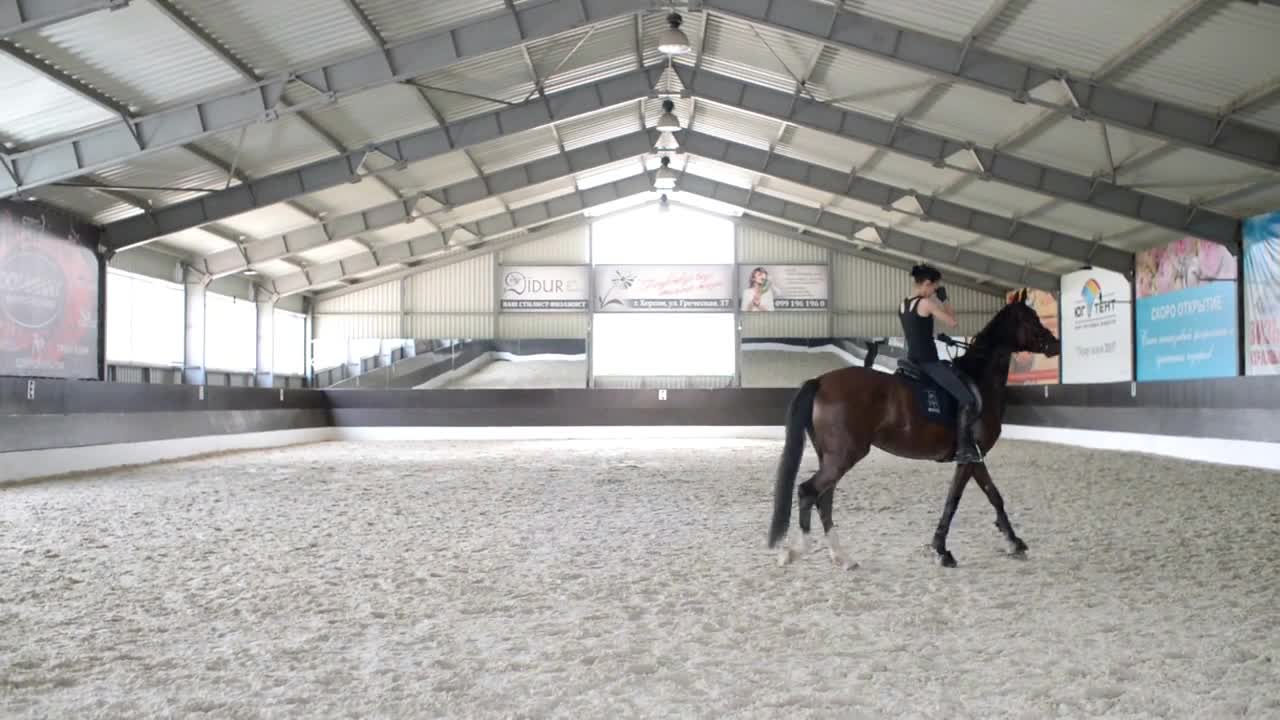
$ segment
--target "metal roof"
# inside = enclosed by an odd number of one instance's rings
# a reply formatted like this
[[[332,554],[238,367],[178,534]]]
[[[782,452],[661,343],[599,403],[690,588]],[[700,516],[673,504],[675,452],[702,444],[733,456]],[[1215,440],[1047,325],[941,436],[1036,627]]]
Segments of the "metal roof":
[[[671,92],[683,130],[660,139],[680,177],[681,201],[768,219],[807,233],[895,257],[963,258],[951,267],[998,286],[1040,282],[1092,260],[1121,265],[1131,252],[1187,233],[1233,243],[1240,219],[1280,205],[1280,59],[1272,48],[1280,27],[1280,5],[1239,0],[1078,0],[943,0],[926,3],[855,0],[681,0],[677,5],[694,52],[669,62],[655,47],[672,3],[655,0],[278,0],[62,0],[0,26],[0,85],[13,100],[0,110],[0,195],[39,199],[105,227],[108,247],[121,251],[151,242],[214,275],[256,271],[256,281],[293,293],[336,287],[352,278],[373,278],[448,251],[449,243],[501,242],[563,218],[641,202],[650,195],[661,95]]]

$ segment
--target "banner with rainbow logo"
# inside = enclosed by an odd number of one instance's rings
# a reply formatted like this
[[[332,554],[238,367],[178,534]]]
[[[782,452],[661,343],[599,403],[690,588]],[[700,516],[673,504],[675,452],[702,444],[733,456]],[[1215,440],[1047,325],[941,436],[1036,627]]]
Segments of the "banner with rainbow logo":
[[[1122,274],[1102,269],[1086,269],[1063,275],[1060,286],[1062,325],[1061,333],[1062,353],[1061,375],[1063,383],[1092,383],[1125,382],[1133,379],[1133,348],[1131,307],[1132,295],[1131,285]]]

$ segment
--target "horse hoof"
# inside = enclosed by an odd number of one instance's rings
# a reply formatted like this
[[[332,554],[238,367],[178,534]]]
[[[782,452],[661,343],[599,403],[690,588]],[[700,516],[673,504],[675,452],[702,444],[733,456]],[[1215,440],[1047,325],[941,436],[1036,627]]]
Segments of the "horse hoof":
[[[1028,548],[1026,544],[1021,540],[1019,539],[1009,543],[1009,554],[1018,559],[1026,559]]]
[[[777,559],[778,566],[784,566],[788,565],[796,559],[797,555],[796,551],[794,549],[787,547],[778,552]]]
[[[944,551],[939,554],[939,561],[942,567],[951,568],[957,567],[957,561],[950,551]]]
[[[837,558],[833,558],[833,564],[838,568],[845,571],[849,571],[857,569],[859,566],[858,562],[849,559]]]

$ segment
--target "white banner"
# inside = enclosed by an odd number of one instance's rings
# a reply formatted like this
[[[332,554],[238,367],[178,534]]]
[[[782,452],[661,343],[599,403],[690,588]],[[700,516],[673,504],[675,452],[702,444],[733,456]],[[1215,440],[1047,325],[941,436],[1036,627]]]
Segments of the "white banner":
[[[500,309],[505,312],[584,312],[588,309],[589,291],[589,266],[502,266],[500,270]]]
[[[829,304],[828,265],[739,265],[740,310],[744,312],[771,312],[777,310],[826,310]]]
[[[594,268],[595,309],[599,312],[670,311],[731,311],[733,307],[733,265],[599,265]]]
[[[1063,384],[1124,382],[1133,380],[1132,288],[1127,279],[1119,273],[1101,269],[1088,269],[1062,275],[1060,289],[1062,360],[1061,371]]]

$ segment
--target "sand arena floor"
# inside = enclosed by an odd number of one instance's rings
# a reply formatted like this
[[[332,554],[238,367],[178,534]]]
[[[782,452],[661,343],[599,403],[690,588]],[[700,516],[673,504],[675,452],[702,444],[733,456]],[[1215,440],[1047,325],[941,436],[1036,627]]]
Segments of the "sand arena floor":
[[[822,549],[783,569],[764,546],[778,442],[759,440],[329,443],[233,455],[0,489],[0,718],[192,717],[247,718],[409,717],[1002,718],[1280,718],[1280,474],[1005,441],[989,460],[1030,558],[1008,559],[985,498],[972,486],[961,504],[949,543],[961,567],[943,570],[924,550],[943,502],[949,467],[873,454],[839,487],[835,510],[844,543],[862,567],[838,572]],[[802,474],[816,464],[809,449]]]

